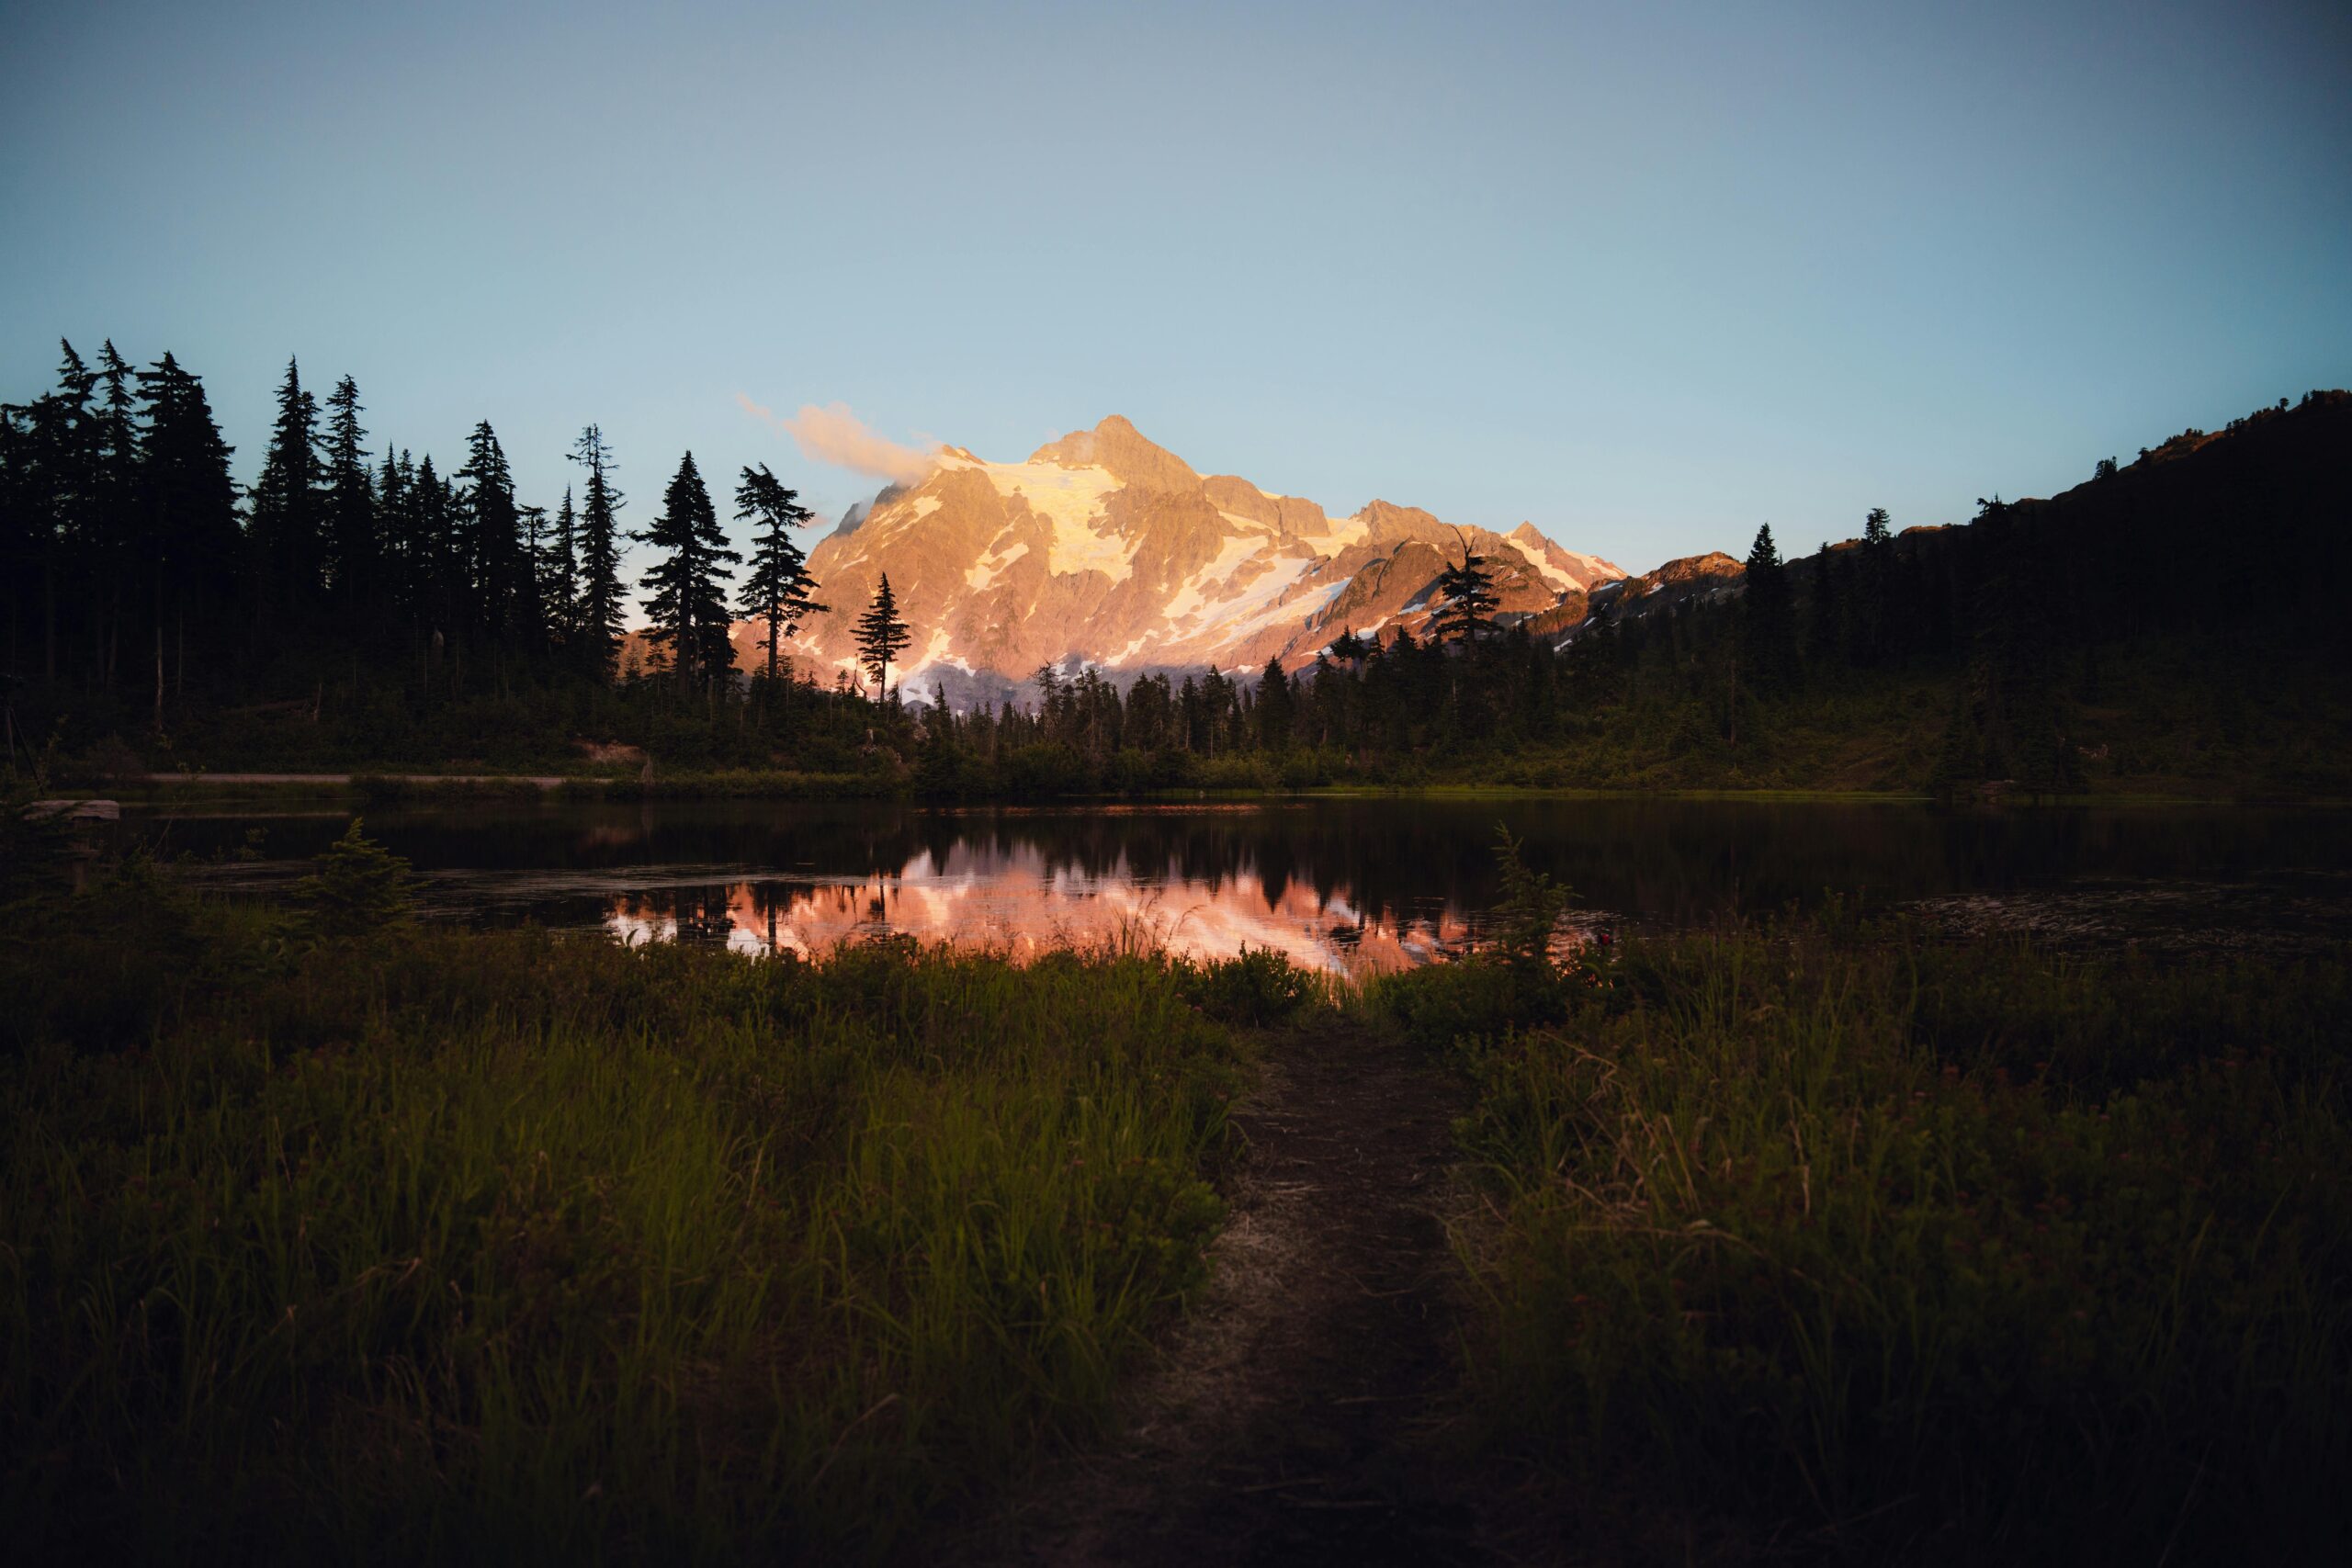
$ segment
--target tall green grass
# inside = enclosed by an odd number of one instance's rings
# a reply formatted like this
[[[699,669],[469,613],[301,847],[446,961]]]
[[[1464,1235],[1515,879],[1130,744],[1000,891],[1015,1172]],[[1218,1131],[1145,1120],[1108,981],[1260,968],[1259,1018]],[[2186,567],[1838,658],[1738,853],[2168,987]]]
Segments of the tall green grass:
[[[888,1554],[959,1513],[1046,1440],[1087,1430],[1148,1327],[1197,1280],[1220,1206],[1208,1182],[1240,1053],[1202,1005],[1216,974],[1149,956],[1060,954],[1024,968],[997,957],[882,946],[813,963],[430,929],[310,947],[264,911],[188,902],[152,877],[72,903],[71,918],[8,923],[0,970],[21,1000],[0,1047],[0,1513],[23,1560],[646,1559]],[[135,1005],[77,1005],[102,956]],[[1219,982],[1254,998],[1262,976]]]
[[[1746,1522],[1753,1541],[1864,1560],[2292,1560],[2352,1526],[2352,1148],[2346,1105],[2352,972],[2344,962],[2154,964],[2066,960],[2016,947],[1961,948],[1911,932],[1807,930],[1642,942],[1587,983],[1509,993],[1490,964],[1403,977],[1374,996],[1428,1038],[1455,1037],[1478,1098],[1460,1134],[1487,1203],[1460,1236],[1472,1290],[1474,1379],[1492,1439],[1590,1496]]]

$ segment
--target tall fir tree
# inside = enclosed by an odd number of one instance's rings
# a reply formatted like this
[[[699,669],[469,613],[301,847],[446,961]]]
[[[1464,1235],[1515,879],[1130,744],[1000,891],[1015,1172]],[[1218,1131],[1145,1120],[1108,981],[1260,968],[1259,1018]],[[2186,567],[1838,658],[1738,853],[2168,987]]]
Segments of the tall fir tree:
[[[571,487],[567,484],[542,560],[541,592],[550,641],[568,651],[576,634],[578,611],[578,518]]]
[[[793,635],[806,616],[828,610],[810,597],[819,585],[807,572],[805,557],[789,530],[808,524],[814,514],[763,465],[743,468],[736,494],[738,520],[755,524],[750,568],[736,613],[763,626],[759,646],[765,652],[765,675],[773,681],[779,673],[781,640]]]
[[[301,620],[312,611],[322,584],[325,550],[318,409],[315,398],[301,386],[297,361],[290,359],[277,395],[277,412],[261,471],[252,491],[249,527],[265,615]]]
[[[613,455],[596,424],[584,427],[570,457],[586,470],[580,518],[577,570],[578,595],[572,646],[579,666],[599,682],[609,682],[615,676],[618,651],[624,636],[626,606],[620,575],[620,533],[616,517],[626,500],[613,482]]]
[[[325,471],[327,525],[331,576],[337,610],[346,632],[357,632],[361,620],[373,620],[380,604],[380,549],[374,489],[365,444],[368,433],[358,421],[363,410],[354,378],[345,375],[326,400]]]
[[[1897,566],[1889,514],[1883,507],[1869,511],[1849,587],[1849,657],[1856,665],[1871,667],[1886,661],[1891,647],[1890,628],[1897,597]]]
[[[1431,621],[1432,636],[1439,641],[1470,642],[1492,627],[1492,616],[1498,604],[1486,558],[1472,549],[1466,538],[1463,540],[1463,561],[1442,571],[1435,587],[1443,599]]]
[[[236,513],[236,488],[229,467],[233,449],[224,441],[201,383],[168,353],[140,374],[141,498],[150,513],[148,531],[153,614],[171,653],[173,691],[186,692],[189,632],[194,631],[199,656],[219,644],[236,587],[241,540]]]
[[[469,459],[456,477],[465,482],[466,558],[469,580],[472,629],[495,649],[529,648],[536,640],[537,589],[523,535],[524,523],[509,466],[491,424],[480,421],[468,440]]]
[[[1845,660],[1849,641],[1845,566],[1840,552],[1834,551],[1825,540],[1815,557],[1808,636],[1808,654],[1817,665],[1833,665]]]
[[[117,682],[125,640],[126,590],[141,586],[139,558],[147,552],[144,509],[141,504],[141,472],[134,373],[109,339],[103,343],[95,374],[99,394],[92,412],[92,488],[87,516],[88,536],[84,566],[89,576],[86,603],[96,684],[110,690]]]
[[[1279,752],[1290,746],[1295,713],[1293,687],[1277,658],[1270,658],[1261,679],[1255,712],[1260,745],[1266,750]]]
[[[1770,694],[1787,691],[1795,683],[1798,668],[1794,607],[1786,568],[1776,548],[1769,524],[1760,527],[1747,560],[1739,633],[1740,677],[1758,694]]]
[[[632,536],[662,553],[644,575],[650,641],[669,651],[673,681],[681,690],[704,688],[724,679],[733,663],[725,595],[729,564],[741,561],[740,554],[729,548],[704,481],[689,451],[664,492],[663,509],[646,531]]]
[[[402,463],[394,449],[388,446],[375,485],[379,565],[383,593],[393,617],[405,626],[415,623],[419,598],[414,582],[415,561],[412,540],[411,499],[408,482],[413,470]]]
[[[429,452],[419,461],[408,485],[412,544],[417,563],[415,581],[419,600],[419,624],[429,648],[447,653],[450,639],[457,635],[463,591],[463,560],[458,547],[458,504],[449,483],[440,479]]]
[[[40,546],[45,671],[51,682],[59,677],[66,606],[61,603],[92,547],[97,496],[96,423],[91,407],[97,378],[70,343],[62,339],[59,387],[32,404],[26,448],[34,469],[31,489],[36,497],[34,528]]]
[[[877,700],[888,692],[887,677],[889,667],[910,642],[912,637],[907,623],[899,615],[894,592],[887,573],[882,575],[873,601],[854,625],[860,666],[866,677],[876,684]]]

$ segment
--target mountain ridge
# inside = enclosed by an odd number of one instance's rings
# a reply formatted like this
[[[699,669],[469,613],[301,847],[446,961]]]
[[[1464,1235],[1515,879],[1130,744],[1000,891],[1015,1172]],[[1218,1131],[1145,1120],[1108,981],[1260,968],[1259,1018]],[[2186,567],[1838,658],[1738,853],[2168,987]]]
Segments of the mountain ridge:
[[[1508,533],[1449,524],[1423,510],[1377,499],[1340,519],[1310,499],[1268,491],[1237,474],[1203,474],[1117,413],[1037,447],[1022,463],[990,463],[960,447],[941,447],[934,468],[917,484],[888,487],[847,513],[810,551],[809,569],[830,610],[805,622],[785,649],[821,681],[852,677],[855,655],[852,624],[887,572],[914,640],[896,677],[907,694],[961,705],[1011,697],[1040,666],[1091,666],[1119,679],[1158,671],[1305,666],[1342,632],[1387,637],[1421,630],[1437,607],[1436,576],[1468,547],[1488,558],[1505,624],[1544,615],[1626,572],[1602,558],[1565,548],[1525,521]],[[741,666],[753,669],[753,629],[745,622],[733,631]]]

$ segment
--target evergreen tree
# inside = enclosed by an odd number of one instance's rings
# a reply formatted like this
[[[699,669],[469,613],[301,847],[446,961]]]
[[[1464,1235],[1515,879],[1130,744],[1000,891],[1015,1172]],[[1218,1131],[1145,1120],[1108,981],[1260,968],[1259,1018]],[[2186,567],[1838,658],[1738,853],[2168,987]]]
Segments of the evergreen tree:
[[[607,683],[614,678],[617,654],[625,631],[625,603],[619,573],[619,531],[616,519],[625,499],[612,482],[613,457],[596,424],[585,426],[570,457],[587,471],[579,523],[576,612],[572,641],[575,659],[594,680]]]
[[[1849,653],[1852,662],[1867,668],[1883,662],[1890,650],[1889,628],[1897,592],[1897,566],[1889,516],[1883,508],[1872,508],[1866,517],[1865,527],[1850,588],[1849,619]]]
[[[524,521],[507,460],[490,423],[480,421],[468,440],[469,460],[455,477],[468,483],[464,502],[466,577],[469,580],[472,627],[493,647],[526,647],[536,640],[537,612],[535,576],[524,539]]]
[[[413,580],[415,565],[412,558],[409,481],[413,479],[413,466],[403,465],[389,445],[376,481],[376,509],[379,570],[387,601],[401,619],[413,621],[417,613],[418,597]]]
[[[409,875],[410,863],[364,836],[362,819],[355,815],[342,838],[313,860],[314,874],[294,886],[293,901],[302,911],[307,934],[321,940],[371,937],[408,923],[413,917],[413,879]]]
[[[649,639],[670,652],[673,679],[681,690],[724,678],[734,663],[724,594],[728,564],[741,560],[740,554],[728,548],[707,489],[689,451],[664,493],[663,511],[645,532],[633,536],[664,553],[646,572],[643,585],[651,591],[645,608],[650,622]]]
[[[376,497],[379,565],[388,599],[401,619],[413,625],[421,614],[422,596],[417,579],[420,564],[413,539],[413,465],[388,446],[377,481]]]
[[[764,633],[758,645],[767,653],[765,673],[771,680],[778,675],[780,641],[793,634],[806,616],[828,610],[809,596],[818,584],[808,575],[804,554],[790,536],[790,528],[808,525],[814,513],[798,503],[797,492],[783,486],[763,463],[757,468],[744,467],[737,492],[737,518],[756,523],[749,572],[737,614],[763,624]]]
[[[417,568],[415,580],[419,599],[419,622],[437,660],[456,628],[462,589],[462,561],[458,552],[458,503],[451,486],[438,477],[429,453],[416,466],[413,480],[408,484],[412,538]]]
[[[1196,749],[1211,757],[1231,750],[1232,714],[1235,707],[1232,682],[1212,663],[1200,687],[1200,734],[1196,740]]]
[[[881,578],[874,600],[854,626],[861,669],[876,686],[877,697],[887,689],[888,668],[912,640],[908,624],[898,615],[895,596],[886,572]]]
[[[301,387],[297,361],[290,359],[277,396],[277,412],[260,475],[252,491],[249,529],[265,604],[278,615],[306,616],[322,586],[325,552],[318,409],[315,398]]]
[[[1255,710],[1259,744],[1268,751],[1279,752],[1289,747],[1296,710],[1293,690],[1277,657],[1269,659],[1260,683]]]
[[[1440,574],[1435,587],[1443,599],[1430,626],[1436,641],[1469,642],[1491,628],[1493,614],[1498,603],[1486,558],[1473,551],[1464,538],[1463,559],[1459,566],[1449,566]]]
[[[189,619],[194,616],[199,649],[212,641],[234,593],[240,539],[235,511],[236,489],[229,466],[233,450],[223,439],[200,381],[168,353],[140,375],[141,499],[149,513],[148,546],[152,605],[157,637],[167,641],[174,654],[173,689],[185,691]]]
[[[1826,665],[1844,660],[1848,641],[1844,581],[1845,573],[1840,556],[1824,540],[1815,558],[1808,646],[1808,652],[1815,662]]]
[[[40,566],[45,678],[53,682],[59,676],[62,613],[61,599],[93,550],[98,485],[96,423],[91,406],[97,379],[71,344],[61,339],[62,360],[58,388],[24,411],[27,422],[18,454],[26,465],[25,485],[29,502],[29,528]]]
[[[541,567],[541,598],[551,640],[569,649],[577,631],[578,605],[578,549],[579,524],[571,487],[566,486]]]
[[[1760,527],[1746,563],[1745,591],[1742,599],[1739,644],[1742,680],[1758,694],[1770,694],[1788,690],[1794,682],[1797,668],[1796,631],[1792,596],[1786,571],[1767,525]]]
[[[550,525],[545,506],[527,503],[518,507],[522,550],[521,587],[517,601],[517,635],[519,647],[535,656],[546,653],[550,638],[546,595]]]
[[[102,389],[91,416],[91,491],[86,515],[84,568],[88,577],[86,602],[93,671],[96,685],[109,689],[115,684],[122,651],[125,584],[138,582],[137,558],[146,549],[144,508],[141,505],[141,463],[135,410],[134,374],[108,339],[102,344],[95,386]]]
[[[345,621],[373,609],[380,586],[380,552],[375,497],[364,443],[368,434],[357,418],[363,411],[353,378],[345,375],[327,400],[326,468],[328,537],[335,597]]]

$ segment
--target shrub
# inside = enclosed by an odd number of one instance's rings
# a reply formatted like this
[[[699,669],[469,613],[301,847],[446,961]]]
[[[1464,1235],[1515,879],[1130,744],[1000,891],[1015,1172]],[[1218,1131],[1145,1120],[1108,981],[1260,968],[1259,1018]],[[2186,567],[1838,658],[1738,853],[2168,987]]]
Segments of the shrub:
[[[296,886],[294,897],[311,934],[325,940],[370,936],[408,921],[413,911],[409,863],[365,837],[361,817],[355,815],[342,838],[313,861],[315,871]]]
[[[1250,949],[1245,944],[1236,958],[1182,964],[1187,997],[1211,1017],[1224,1022],[1261,1027],[1288,1020],[1317,993],[1314,976],[1292,964],[1285,955],[1271,948]]]

